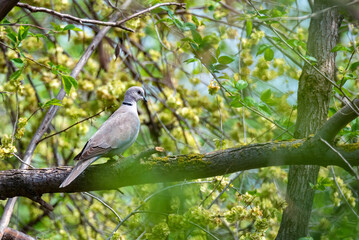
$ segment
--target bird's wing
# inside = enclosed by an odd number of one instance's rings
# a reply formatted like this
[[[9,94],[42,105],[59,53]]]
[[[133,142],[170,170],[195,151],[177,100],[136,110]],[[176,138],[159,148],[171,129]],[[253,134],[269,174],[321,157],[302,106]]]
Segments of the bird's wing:
[[[85,160],[102,155],[104,155],[113,150],[117,149],[121,152],[128,148],[132,144],[136,138],[139,130],[140,122],[136,111],[129,111],[126,108],[120,107],[109,119],[105,121],[97,131],[91,138],[87,143],[84,148],[80,154],[82,154],[75,158],[81,161],[81,160]]]

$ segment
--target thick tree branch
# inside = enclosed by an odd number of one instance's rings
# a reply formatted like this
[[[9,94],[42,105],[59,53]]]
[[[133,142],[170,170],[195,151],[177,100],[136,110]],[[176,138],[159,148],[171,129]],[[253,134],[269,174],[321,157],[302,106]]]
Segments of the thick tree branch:
[[[4,234],[2,240],[34,240],[36,239],[32,237],[14,229],[10,228],[6,228],[4,232]]]
[[[322,127],[317,133],[317,137],[320,138],[320,137],[329,142],[332,142],[339,131],[344,127],[351,121],[355,119],[358,115],[356,114],[356,110],[351,109],[353,106],[357,108],[359,108],[359,99],[355,99],[352,101],[352,105],[347,105],[332,116]]]
[[[120,187],[148,183],[177,181],[215,176],[245,170],[271,166],[290,165],[317,165],[321,166],[336,165],[351,171],[348,165],[359,166],[359,146],[355,145],[351,150],[348,146],[335,148],[335,152],[320,139],[331,141],[340,129],[357,117],[352,108],[346,106],[335,114],[332,118],[328,120],[313,138],[292,141],[276,142],[249,145],[203,154],[193,154],[174,156],[156,157],[150,156],[154,153],[163,152],[161,148],[150,149],[136,156],[126,158],[119,161],[110,161],[106,163],[91,166],[68,187],[59,189],[61,183],[71,171],[72,167],[61,167],[49,169],[13,170],[0,171],[0,199],[4,199],[19,196],[25,196],[31,198],[47,193],[62,192],[75,192],[116,189]],[[359,99],[353,101],[355,105],[359,105]],[[347,160],[344,162],[338,153]]]
[[[176,181],[210,177],[245,170],[271,166],[290,165],[316,165],[323,166],[334,165],[347,168],[346,163],[334,152],[323,143],[312,138],[308,140],[300,140],[249,145],[241,147],[212,152],[207,154],[194,154],[174,156],[156,157],[138,156],[125,158],[118,161],[112,161],[102,164],[92,165],[68,187],[59,189],[61,183],[71,171],[72,167],[60,167],[48,169],[8,170],[0,172],[0,199],[18,196],[24,196],[28,197],[39,196],[45,193],[64,192],[77,192],[115,189],[126,186],[148,183]],[[346,151],[338,147],[337,149],[352,166],[359,166],[359,148],[354,151]]]

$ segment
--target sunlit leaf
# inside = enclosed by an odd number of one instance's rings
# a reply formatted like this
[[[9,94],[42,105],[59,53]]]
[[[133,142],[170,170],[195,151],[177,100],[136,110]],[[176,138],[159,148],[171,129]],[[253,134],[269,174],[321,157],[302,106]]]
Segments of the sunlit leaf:
[[[218,58],[218,62],[221,64],[228,64],[234,61],[234,59],[228,56],[222,56]]]
[[[252,20],[247,20],[246,23],[246,34],[248,38],[251,34],[252,32]]]
[[[248,85],[248,83],[246,81],[240,80],[235,84],[235,88],[238,90],[241,90],[247,87]]]
[[[18,58],[13,58],[15,59],[11,59],[11,62],[18,68],[22,68],[24,65],[24,61],[23,63],[22,59]]]
[[[272,60],[274,56],[274,52],[271,48],[267,48],[264,53],[264,56],[265,60],[270,61]]]
[[[48,107],[52,105],[62,106],[61,100],[54,98],[46,102],[42,105],[42,108],[44,108]]]

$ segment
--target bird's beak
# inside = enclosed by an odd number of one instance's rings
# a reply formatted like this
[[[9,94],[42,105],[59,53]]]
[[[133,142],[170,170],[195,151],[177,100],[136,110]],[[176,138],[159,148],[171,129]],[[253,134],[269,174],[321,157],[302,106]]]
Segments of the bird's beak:
[[[143,96],[143,101],[146,102],[147,102],[147,100],[145,96]]]

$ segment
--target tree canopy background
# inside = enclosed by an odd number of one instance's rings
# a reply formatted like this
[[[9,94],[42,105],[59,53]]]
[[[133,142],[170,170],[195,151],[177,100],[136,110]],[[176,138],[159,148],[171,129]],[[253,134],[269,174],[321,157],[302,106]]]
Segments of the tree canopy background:
[[[56,1],[24,1],[10,11],[0,24],[0,45],[2,53],[0,60],[1,126],[0,170],[19,168],[31,145],[36,147],[28,165],[35,168],[47,168],[74,164],[72,159],[82,148],[86,141],[120,104],[127,88],[136,85],[141,86],[147,91],[149,102],[138,104],[142,127],[136,143],[124,153],[125,158],[156,147],[162,147],[166,151],[153,157],[152,161],[160,161],[170,169],[167,156],[180,154],[195,158],[192,165],[203,164],[197,157],[209,152],[249,146],[253,144],[290,142],[295,138],[311,138],[325,121],[356,97],[358,89],[358,32],[356,14],[358,6],[355,2],[338,2],[293,0],[271,1],[181,1],[172,3],[168,1]],[[103,239],[111,236],[116,239],[274,239],[278,234],[284,210],[289,203],[285,200],[289,166],[270,167],[242,171],[209,178],[172,183],[147,184],[123,187],[121,191],[106,190],[89,193],[53,193],[44,195],[43,199],[55,208],[52,212],[26,197],[17,200],[9,227],[43,239]],[[316,239],[356,239],[359,227],[358,214],[358,182],[353,175],[339,167],[322,167],[314,180],[296,181],[315,193],[314,200],[309,200],[308,212],[312,207],[308,233],[300,236]],[[335,145],[341,145],[348,151],[358,150],[359,120],[355,119],[340,131],[335,140]],[[91,43],[107,24],[111,27],[83,68],[72,71]],[[39,142],[31,142],[48,111],[54,111],[54,117]],[[320,21],[319,29],[328,29],[334,36],[318,34],[316,41],[308,39],[311,21]],[[299,82],[311,71],[321,74],[323,82],[313,80],[300,91]],[[307,97],[319,103],[310,116],[298,115],[299,108],[311,108],[315,103],[299,103]],[[314,53],[311,42],[321,42],[323,48]],[[324,90],[328,93],[321,104],[316,99]],[[120,24],[115,23],[137,13],[143,13]],[[301,132],[299,125],[311,126],[310,131]],[[151,11],[144,11],[155,4],[163,4]],[[0,213],[4,212],[5,201],[1,201]],[[103,163],[109,159],[101,159],[95,163]],[[284,233],[277,238],[288,239]],[[319,121],[314,115],[322,113]],[[331,65],[324,65],[329,58]],[[82,19],[98,20],[88,22]],[[76,18],[68,18],[66,13]]]

